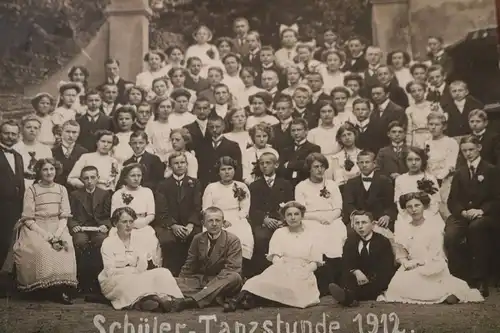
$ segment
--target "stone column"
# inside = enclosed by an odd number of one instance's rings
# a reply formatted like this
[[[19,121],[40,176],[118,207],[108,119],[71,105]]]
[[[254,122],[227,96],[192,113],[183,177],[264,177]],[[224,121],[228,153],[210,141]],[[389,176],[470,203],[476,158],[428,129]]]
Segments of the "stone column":
[[[374,44],[378,46],[383,50],[393,50],[400,49],[408,52],[412,55],[411,44],[411,40],[409,0],[371,0],[372,6],[372,27]]]
[[[120,75],[126,79],[134,81],[137,74],[144,70],[143,56],[147,53],[149,46],[149,19],[152,13],[147,0],[111,0],[111,4],[107,7],[106,12],[108,17],[109,31],[109,42],[108,51],[109,57],[118,59],[120,62]]]

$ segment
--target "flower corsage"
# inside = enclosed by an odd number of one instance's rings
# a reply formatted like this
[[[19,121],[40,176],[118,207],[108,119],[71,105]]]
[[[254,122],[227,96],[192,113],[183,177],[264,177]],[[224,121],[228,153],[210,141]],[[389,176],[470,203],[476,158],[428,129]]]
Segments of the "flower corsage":
[[[438,192],[439,191],[437,187],[436,188],[433,181],[425,177],[417,181],[417,186],[418,190],[428,194],[431,195],[432,195]]]
[[[128,206],[133,200],[134,198],[131,194],[123,192],[122,195],[122,200],[124,204]]]

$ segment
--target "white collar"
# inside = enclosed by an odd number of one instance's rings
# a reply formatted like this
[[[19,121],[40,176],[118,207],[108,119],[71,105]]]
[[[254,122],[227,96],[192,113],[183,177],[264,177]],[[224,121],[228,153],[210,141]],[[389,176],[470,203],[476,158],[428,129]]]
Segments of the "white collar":
[[[435,88],[435,90],[439,91],[442,95],[443,94],[446,87],[446,83],[444,81],[440,86]]]
[[[361,178],[373,178],[374,174],[375,171],[373,170],[369,175],[365,176],[366,175],[361,174]]]
[[[391,142],[391,146],[394,148],[402,148],[404,146],[404,142],[398,143],[400,144],[396,144],[393,142]]]
[[[306,110],[305,106],[304,108],[300,108],[296,107],[295,109],[298,113],[303,114]]]
[[[293,117],[290,117],[284,120],[285,121],[280,120],[280,124],[283,125],[288,125],[293,121]]]
[[[211,234],[207,232],[207,233],[209,240],[217,240],[220,236],[222,232],[221,230],[217,235],[213,236]]]
[[[475,160],[471,162],[467,162],[470,169],[471,166],[474,167],[475,170],[477,170],[477,168],[481,160],[481,159],[480,155],[479,157],[475,159]]]
[[[220,136],[216,138],[212,138],[212,143],[216,143],[219,144],[222,140],[224,137],[223,133],[221,136],[220,134]]]
[[[302,146],[305,142],[306,144],[307,139],[306,138],[301,141],[297,143],[298,142],[294,142],[294,144],[297,148],[297,146]]]
[[[366,241],[370,241],[372,239],[373,235],[373,230],[368,236],[364,238],[360,237],[362,242],[364,239],[365,243]]]
[[[312,97],[318,99],[321,94],[323,93],[323,89],[318,90],[320,91],[314,92],[313,93]]]
[[[439,58],[443,56],[444,54],[444,50],[441,50],[437,52],[434,56],[435,58]]]
[[[384,112],[390,102],[390,99],[387,99],[386,101],[379,105],[379,110],[383,112]]]
[[[215,104],[215,109],[218,110],[226,110],[228,109],[228,105],[227,103],[225,104]]]
[[[254,57],[258,55],[260,51],[260,48],[257,48],[257,49],[253,51],[251,50],[249,50],[249,52],[253,57],[254,55]]]
[[[88,117],[95,118],[99,116],[100,112],[99,108],[98,111],[97,109],[93,115],[92,112],[89,110],[87,110],[86,114]]]
[[[178,176],[174,174],[172,174],[172,177],[178,182],[182,181],[185,177],[185,175],[179,176]]]
[[[466,98],[463,99],[459,101],[454,100],[454,103],[458,106],[462,107],[464,106],[466,102]]]
[[[264,178],[266,181],[266,182],[270,180],[271,180],[273,183],[276,177],[276,174],[271,175],[273,176],[264,176]]]
[[[475,133],[473,132],[472,134],[476,136],[483,136],[485,134],[486,130],[486,128],[485,128],[479,132]]]
[[[90,191],[85,188],[86,193],[91,194],[93,194],[95,191],[97,187],[93,187],[95,188],[91,191]]]
[[[363,121],[361,121],[361,122],[356,119],[357,125],[360,127],[364,128],[368,126],[370,121],[370,119],[368,118]]]
[[[277,93],[278,89],[279,88],[275,87],[270,90],[268,90],[266,91],[272,95],[275,95],[273,94]]]
[[[263,67],[261,68],[267,69],[272,68],[274,66],[274,62],[273,62],[269,64],[264,64],[260,65]]]
[[[196,117],[196,122],[201,125],[206,126],[207,122],[208,124],[208,119],[202,120],[201,120],[197,118]]]
[[[76,143],[68,144],[66,144],[63,140],[61,143],[61,147],[67,150],[72,150],[74,148]]]

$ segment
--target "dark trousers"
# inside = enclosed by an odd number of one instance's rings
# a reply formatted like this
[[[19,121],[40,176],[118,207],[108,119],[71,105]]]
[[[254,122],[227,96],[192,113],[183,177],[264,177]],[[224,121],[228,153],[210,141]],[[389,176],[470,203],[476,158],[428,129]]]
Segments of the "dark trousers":
[[[263,226],[252,227],[254,238],[254,249],[251,261],[249,262],[250,268],[244,273],[244,277],[249,278],[260,274],[267,268],[272,264],[266,257],[268,253],[270,240],[274,232],[275,231]]]
[[[358,285],[356,277],[353,273],[344,271],[342,274],[340,286],[346,291],[346,294],[350,301],[355,300],[361,301],[374,300],[387,289],[388,285],[383,286],[376,282],[370,282],[362,286]],[[369,281],[371,279],[368,277]]]
[[[483,282],[488,278],[489,264],[489,260],[491,248],[491,234],[493,222],[489,217],[478,218],[472,221],[451,216],[446,221],[444,240],[444,245],[448,259],[450,272],[455,276],[470,282]]]
[[[324,265],[319,267],[315,272],[318,288],[321,296],[328,295],[329,293],[329,289],[328,287],[330,283],[339,283],[341,277],[342,267],[342,258],[330,258],[323,256]]]
[[[169,229],[162,227],[156,227],[155,231],[160,244],[163,260],[162,266],[170,270],[170,271],[174,277],[178,276],[186,260],[191,242],[193,238],[197,233],[201,232],[201,228],[193,228],[193,231],[187,239],[183,240],[176,237],[171,229]]]
[[[97,289],[98,285],[97,277],[103,268],[103,264],[100,252],[102,243],[107,236],[107,234],[99,232],[79,232],[72,234],[77,264],[77,276],[81,288],[86,289]]]
[[[16,212],[15,209],[12,208],[14,204],[11,205],[7,202],[0,206],[0,219],[1,223],[0,232],[0,271],[11,249],[14,236],[14,227],[16,223],[21,216],[21,214]]]

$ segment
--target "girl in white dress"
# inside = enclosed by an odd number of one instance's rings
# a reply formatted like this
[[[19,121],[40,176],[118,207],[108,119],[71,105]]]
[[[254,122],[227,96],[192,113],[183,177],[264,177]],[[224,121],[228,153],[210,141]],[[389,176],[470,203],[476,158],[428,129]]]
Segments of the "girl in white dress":
[[[213,35],[211,31],[208,27],[204,26],[200,26],[195,31],[192,36],[196,43],[188,47],[185,57],[188,59],[194,56],[199,58],[202,62],[202,69],[199,75],[205,78],[207,77],[208,69],[211,66],[219,64],[220,58],[217,48],[213,45],[209,43],[212,39]]]
[[[380,301],[405,303],[428,304],[446,303],[453,304],[460,302],[483,302],[483,298],[478,290],[469,288],[466,282],[452,276],[449,270],[443,248],[443,233],[442,222],[435,221],[442,218],[438,215],[426,215],[424,212],[431,200],[424,192],[404,194],[399,201],[401,207],[407,210],[410,220],[407,228],[396,230],[395,241],[400,248],[396,257],[401,266],[391,281],[385,294],[379,297]]]
[[[35,114],[39,120],[41,125],[40,130],[38,136],[38,141],[43,144],[48,146],[50,148],[54,147],[55,139],[53,132],[53,127],[56,125],[53,121],[52,115],[54,110],[55,103],[55,99],[52,95],[48,93],[43,92],[36,95],[31,101]]]
[[[413,81],[407,85],[406,91],[412,96],[414,102],[406,109],[406,113],[408,121],[407,132],[407,137],[406,141],[407,145],[417,147],[423,149],[425,148],[425,143],[431,138],[431,134],[427,125],[427,118],[430,113],[434,111],[440,111],[438,104],[425,100],[425,94],[427,87],[425,83],[420,83]]]
[[[328,159],[341,150],[341,146],[339,144],[334,138],[336,137],[339,127],[334,123],[335,111],[333,107],[333,103],[330,101],[319,101],[318,105],[320,120],[320,124],[318,127],[314,128],[309,131],[307,140],[310,142],[320,146],[322,154]]]
[[[171,176],[173,172],[171,167],[168,163],[169,158],[171,154],[175,152],[179,152],[183,153],[186,158],[187,164],[187,175],[192,178],[197,178],[198,172],[198,162],[193,152],[186,151],[186,146],[192,142],[192,136],[186,128],[181,128],[179,129],[174,129],[170,132],[170,136],[169,140],[172,146],[172,150],[168,152],[165,162],[167,165],[165,172],[164,177],[167,178]]]
[[[134,308],[141,311],[158,311],[169,312],[171,307],[171,299],[176,298],[183,298],[182,293],[169,270],[165,268],[155,268],[148,271],[148,254],[141,249],[141,238],[137,236],[138,231],[134,227],[138,217],[133,209],[129,207],[122,207],[115,210],[111,217],[111,221],[116,230],[115,234],[106,238],[102,244],[101,251],[104,267],[98,278],[103,295],[110,301],[115,309],[121,309]]]
[[[347,229],[341,218],[342,208],[342,197],[338,185],[332,180],[325,178],[325,172],[328,168],[328,161],[321,153],[311,153],[306,159],[305,163],[306,167],[310,174],[309,178],[299,183],[295,189],[295,200],[306,207],[306,211],[304,217],[304,223],[307,228],[311,228],[316,235],[315,237],[320,245],[322,253],[326,258],[324,267],[315,273],[318,279],[318,286],[321,294],[324,295],[328,293],[328,284],[340,278],[341,266],[342,249],[347,236]]]
[[[287,85],[289,86],[280,93],[285,94],[290,96],[293,96],[295,89],[302,83],[303,77],[303,72],[299,67],[298,65],[294,64],[289,64],[288,66],[284,68],[284,73],[287,79]]]
[[[167,73],[173,68],[183,68],[185,67],[184,56],[184,52],[182,48],[176,45],[170,45],[165,51],[165,53],[167,57],[167,60],[168,64],[164,67],[164,71]]]
[[[428,158],[424,150],[416,147],[409,147],[405,160],[409,171],[399,176],[395,180],[395,192],[394,201],[397,205],[401,196],[405,194],[420,191],[422,191],[430,195],[431,201],[429,207],[425,213],[430,216],[435,215],[438,213],[441,202],[441,198],[439,192],[439,185],[436,179],[431,173],[427,172]],[[399,206],[399,213],[394,228],[395,232],[400,232],[409,225],[410,217],[405,209]],[[441,222],[443,228],[443,219],[433,219],[433,221]]]
[[[121,106],[118,110],[117,108],[114,118],[114,121],[117,126],[118,132],[115,134],[118,139],[118,144],[113,148],[112,155],[116,159],[120,166],[128,159],[134,155],[133,151],[129,144],[130,140],[130,136],[132,133],[132,127],[136,119],[136,107],[132,105]]]
[[[169,115],[169,122],[172,129],[182,128],[182,127],[191,123],[195,121],[196,116],[191,113],[189,108],[190,106],[191,93],[188,90],[180,88],[173,91],[171,95],[171,99],[175,102],[174,105],[174,112]]]
[[[237,162],[228,156],[219,159],[216,167],[219,171],[220,181],[209,184],[206,188],[202,200],[203,210],[209,207],[214,206],[220,208],[224,213],[225,220],[224,229],[236,235],[240,240],[242,247],[242,254],[244,259],[248,260],[252,258],[254,243],[252,229],[247,218],[249,213],[250,203],[250,193],[248,188],[244,183],[233,180]]]
[[[261,177],[261,172],[258,166],[258,160],[263,153],[271,153],[275,155],[277,160],[279,159],[279,154],[269,143],[272,137],[272,127],[265,123],[260,123],[251,128],[249,131],[250,136],[253,142],[252,146],[246,149],[242,155],[243,173],[243,181],[249,186],[253,182]]]
[[[58,106],[52,114],[52,119],[54,124],[57,125],[62,126],[63,123],[69,120],[75,120],[77,113],[77,111],[74,106],[82,89],[80,84],[73,82],[61,82],[58,87],[59,91],[60,99]]]
[[[238,106],[242,108],[247,108],[250,104],[249,97],[257,93],[265,90],[261,88],[255,86],[255,80],[257,77],[257,73],[254,68],[250,67],[244,67],[240,72],[240,77],[244,85],[243,89],[237,92],[236,92],[235,96],[238,102]]]
[[[169,98],[170,93],[171,89],[169,80],[165,77],[161,77],[153,80],[152,85],[152,92],[153,90],[155,97],[153,101],[152,99],[152,103],[155,103],[158,99],[162,99]]]
[[[113,194],[111,201],[111,214],[117,209],[121,207],[130,207],[136,212],[137,216],[133,226],[136,231],[137,238],[141,250],[148,254],[148,260],[152,260],[156,266],[161,266],[161,262],[159,252],[159,243],[154,230],[149,224],[154,220],[155,214],[155,203],[153,194],[150,188],[140,186],[144,172],[144,165],[137,163],[133,163],[124,167],[120,175],[119,183],[125,185]],[[116,235],[116,228],[112,228],[109,235]]]
[[[334,88],[344,86],[344,74],[341,69],[344,65],[345,60],[345,56],[341,53],[334,50],[330,50],[325,53],[323,57],[323,61],[326,66],[322,72],[324,83],[324,90],[326,94],[330,94]]]
[[[168,117],[173,111],[173,105],[172,100],[168,97],[163,97],[155,100],[153,104],[154,120],[147,125],[145,131],[148,135],[153,154],[157,155],[163,163],[167,160],[168,154],[172,149],[170,138],[171,127],[168,121]]]
[[[230,91],[234,96],[245,87],[240,77],[239,73],[241,68],[241,61],[238,55],[231,53],[221,58],[225,69],[225,74],[222,82],[228,86]]]
[[[247,309],[255,306],[256,296],[272,301],[294,307],[303,308],[319,304],[319,293],[314,272],[322,263],[322,252],[316,241],[316,235],[302,222],[306,209],[303,205],[292,200],[284,205],[281,211],[287,226],[276,230],[271,238],[267,258],[273,264],[262,273],[248,280],[244,285],[240,294],[234,299],[226,303],[224,307],[226,312],[234,311],[239,307]]]
[[[175,91],[180,89],[188,91],[190,95],[188,106],[188,111],[191,111],[196,100],[197,92],[191,89],[185,88],[185,83],[187,75],[189,75],[188,71],[184,68],[180,67],[174,67],[167,73],[170,79],[171,85],[169,92],[169,96]]]
[[[439,210],[444,220],[451,215],[447,206],[447,202],[456,165],[459,153],[459,145],[455,139],[447,136],[443,133],[446,127],[447,119],[444,113],[440,112],[431,112],[428,116],[428,125],[432,138],[425,143],[426,152],[429,157],[428,166],[429,171],[437,180],[440,185],[441,204]]]
[[[390,52],[387,56],[386,64],[391,67],[400,87],[405,90],[406,90],[409,83],[414,80],[412,76],[408,67],[411,61],[410,55],[404,51],[397,50],[397,51]]]
[[[349,74],[344,77],[344,86],[350,91],[350,96],[347,101],[345,108],[345,112],[349,113],[353,113],[353,105],[354,101],[360,98],[360,92],[363,85],[363,77],[358,74]]]
[[[82,66],[74,66],[69,69],[68,73],[68,77],[70,81],[79,85],[80,87],[80,91],[77,95],[77,97],[74,103],[72,108],[80,115],[85,114],[86,108],[84,101],[85,96],[88,92],[88,81],[90,76],[90,72],[86,67]]]
[[[97,185],[100,188],[106,190],[114,190],[117,182],[120,169],[117,161],[110,153],[114,146],[118,145],[118,140],[115,134],[107,130],[99,130],[95,135],[97,139],[96,148],[96,152],[84,154],[77,161],[68,176],[68,184],[76,188],[83,188],[84,184],[80,179],[82,169],[86,166],[94,166],[98,169],[99,177]]]
[[[142,104],[142,103],[147,101],[148,93],[149,92],[139,86],[130,86],[126,91],[126,105],[132,105],[138,107]],[[116,115],[116,110],[115,113]]]
[[[361,150],[355,146],[357,132],[353,125],[347,123],[341,126],[340,126],[335,139],[342,148],[338,153],[333,155],[329,161],[330,166],[326,172],[327,179],[333,179],[339,186],[343,186],[348,180],[355,177],[361,173],[356,163],[357,159],[357,156]]]
[[[153,80],[160,77],[168,75],[163,66],[166,60],[166,55],[162,52],[157,50],[155,51],[150,51],[145,55],[143,61],[148,63],[148,70],[138,74],[136,78],[136,85],[147,91],[151,91],[152,87]]]
[[[354,124],[355,120],[354,113],[346,111],[346,106],[349,96],[350,98],[350,93],[348,89],[342,86],[338,87],[335,87],[331,92],[332,99],[335,112],[334,124],[337,126],[341,126],[347,122]]]
[[[248,118],[246,124],[247,131],[257,124],[264,122],[271,126],[280,122],[276,117],[272,115],[270,109],[272,105],[273,99],[271,94],[267,92],[259,92],[249,97],[249,101],[252,113]]]
[[[241,108],[232,108],[227,114],[225,118],[226,128],[229,132],[223,134],[226,139],[236,142],[239,146],[242,153],[242,156],[246,149],[252,145],[252,140],[246,128],[247,118],[248,120],[247,114],[245,110]]]

